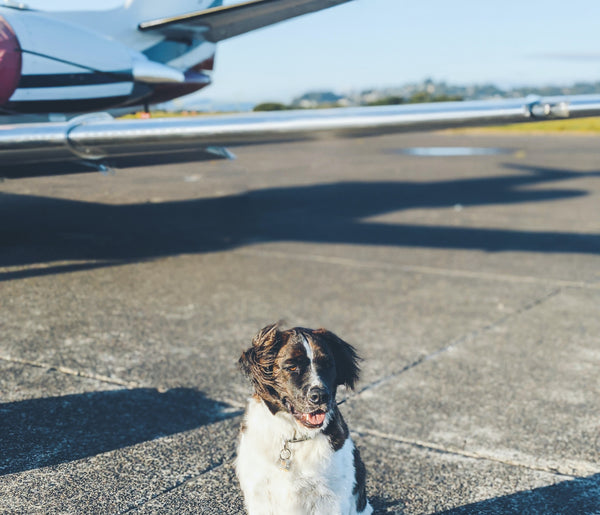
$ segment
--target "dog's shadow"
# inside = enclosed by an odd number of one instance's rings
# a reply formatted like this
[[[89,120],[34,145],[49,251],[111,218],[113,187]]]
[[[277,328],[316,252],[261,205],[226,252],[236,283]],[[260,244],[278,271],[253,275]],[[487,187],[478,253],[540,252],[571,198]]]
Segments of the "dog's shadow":
[[[389,514],[404,515],[404,505],[401,501],[381,496],[368,496],[369,501],[373,509],[373,514],[376,515],[391,515]]]
[[[204,394],[193,389],[177,388],[162,393],[154,389],[140,388],[134,389],[85,393],[58,397],[42,398],[0,404],[0,476],[76,460],[192,429],[240,414],[227,405],[207,398]]]

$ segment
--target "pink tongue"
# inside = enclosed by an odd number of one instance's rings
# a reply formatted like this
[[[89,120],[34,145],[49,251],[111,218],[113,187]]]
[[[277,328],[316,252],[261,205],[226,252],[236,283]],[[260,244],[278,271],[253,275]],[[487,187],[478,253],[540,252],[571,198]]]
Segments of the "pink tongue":
[[[321,425],[323,422],[325,418],[325,413],[323,412],[315,412],[317,413],[309,414],[303,414],[302,417],[304,419],[310,424],[313,425]]]

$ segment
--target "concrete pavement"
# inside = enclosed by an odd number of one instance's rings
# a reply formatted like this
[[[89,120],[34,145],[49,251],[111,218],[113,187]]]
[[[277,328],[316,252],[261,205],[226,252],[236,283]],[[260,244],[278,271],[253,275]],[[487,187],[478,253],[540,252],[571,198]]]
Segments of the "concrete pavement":
[[[344,413],[368,468],[368,494],[378,513],[426,514],[443,513],[600,513],[600,188],[600,156],[596,137],[414,134],[399,136],[239,147],[236,161],[197,162],[182,155],[181,162],[126,168],[109,178],[96,173],[6,181],[0,185],[0,503],[1,513],[242,513],[243,507],[232,465],[241,410],[250,387],[236,368],[237,358],[260,327],[280,319],[290,326],[326,327],[356,346],[364,359],[357,392],[342,393]],[[502,149],[490,155],[439,157],[406,156],[406,148],[431,147]]]

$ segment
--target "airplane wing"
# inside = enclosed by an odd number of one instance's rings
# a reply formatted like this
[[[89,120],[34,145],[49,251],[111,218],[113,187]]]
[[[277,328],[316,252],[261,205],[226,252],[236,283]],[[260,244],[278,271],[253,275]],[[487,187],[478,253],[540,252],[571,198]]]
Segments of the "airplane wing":
[[[221,6],[198,12],[178,16],[161,18],[140,23],[138,27],[140,31],[156,31],[171,37],[180,38],[197,35],[200,31],[204,39],[211,42],[217,42],[263,27],[294,17],[342,4],[351,0],[252,0],[243,3],[229,6]]]
[[[7,125],[0,126],[0,164],[7,167],[12,164],[57,161],[73,159],[99,163],[110,162],[110,158],[132,155],[164,152],[187,147],[206,151],[224,157],[231,156],[222,146],[334,137],[353,137],[396,132],[471,126],[481,126],[561,118],[600,115],[600,95],[582,95],[569,97],[530,97],[523,99],[416,104],[391,106],[302,110],[206,116],[116,120],[106,113],[80,116],[67,122]],[[10,176],[18,176],[18,169],[13,165]]]

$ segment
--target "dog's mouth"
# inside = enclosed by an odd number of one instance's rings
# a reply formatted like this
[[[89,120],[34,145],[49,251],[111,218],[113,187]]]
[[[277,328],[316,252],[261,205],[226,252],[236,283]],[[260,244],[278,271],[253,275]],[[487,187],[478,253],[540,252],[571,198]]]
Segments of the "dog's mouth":
[[[325,420],[326,416],[326,412],[322,410],[318,410],[310,413],[304,413],[298,412],[292,407],[291,413],[301,424],[308,428],[318,428],[322,426]]]

